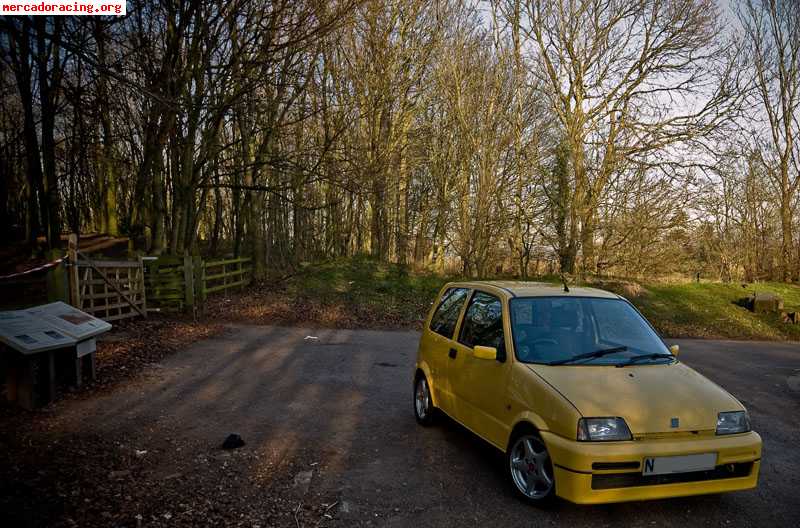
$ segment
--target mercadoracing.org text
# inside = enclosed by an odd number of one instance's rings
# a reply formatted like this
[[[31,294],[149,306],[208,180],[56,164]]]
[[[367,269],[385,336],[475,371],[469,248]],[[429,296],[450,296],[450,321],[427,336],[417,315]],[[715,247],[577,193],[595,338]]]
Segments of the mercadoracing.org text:
[[[126,0],[0,0],[0,15],[116,15],[126,15]]]

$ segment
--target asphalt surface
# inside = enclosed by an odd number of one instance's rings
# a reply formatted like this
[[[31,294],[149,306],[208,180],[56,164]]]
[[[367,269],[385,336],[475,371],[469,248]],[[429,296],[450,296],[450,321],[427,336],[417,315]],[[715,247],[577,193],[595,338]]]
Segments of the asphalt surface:
[[[753,425],[764,440],[760,482],[756,490],[719,495],[586,507],[559,501],[544,510],[517,501],[503,475],[502,454],[448,419],[429,429],[416,425],[412,412],[411,376],[418,340],[417,332],[331,330],[246,326],[236,326],[223,336],[200,342],[164,361],[136,382],[121,386],[113,392],[70,404],[59,411],[81,420],[63,420],[64,427],[118,435],[127,432],[146,449],[146,438],[183,439],[195,446],[217,446],[229,432],[238,432],[248,444],[240,450],[262,455],[240,460],[246,479],[270,479],[271,464],[292,459],[293,497],[328,504],[318,526],[556,526],[799,526],[800,518],[800,344],[683,340],[668,340],[681,346],[681,359],[735,395],[749,408]],[[174,452],[171,458],[196,457],[197,453]]]

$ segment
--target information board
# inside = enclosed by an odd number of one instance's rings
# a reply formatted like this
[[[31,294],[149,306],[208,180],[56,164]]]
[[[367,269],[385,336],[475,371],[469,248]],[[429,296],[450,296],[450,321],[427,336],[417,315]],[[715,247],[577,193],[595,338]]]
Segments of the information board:
[[[24,310],[28,314],[48,324],[55,329],[79,341],[104,333],[112,328],[111,324],[93,316],[63,302],[55,302],[33,308]]]
[[[79,342],[92,338],[111,329],[110,324],[62,302],[57,302],[25,310],[0,312],[0,341],[24,354],[31,354],[59,348],[74,346]]]
[[[77,343],[75,339],[59,331],[24,311],[0,312],[0,341],[25,354],[30,354],[63,347],[73,346]]]

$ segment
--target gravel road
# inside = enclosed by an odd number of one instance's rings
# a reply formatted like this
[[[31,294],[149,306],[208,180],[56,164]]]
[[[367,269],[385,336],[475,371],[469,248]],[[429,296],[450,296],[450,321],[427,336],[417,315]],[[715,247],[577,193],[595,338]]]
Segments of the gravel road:
[[[800,526],[800,438],[800,344],[683,340],[668,340],[681,345],[681,359],[734,394],[749,408],[753,425],[765,441],[758,489],[723,495],[588,507],[559,502],[544,511],[517,501],[503,477],[501,454],[449,419],[432,428],[419,428],[412,415],[410,378],[418,340],[416,332],[330,330],[234,325],[222,336],[202,341],[150,368],[143,376],[108,393],[57,404],[47,429],[67,438],[90,434],[115,440],[121,450],[139,451],[126,466],[132,474],[108,474],[112,490],[93,514],[83,514],[70,497],[63,506],[48,513],[53,519],[31,518],[55,525],[68,513],[76,524],[96,524],[101,515],[116,519],[114,524],[135,525],[138,514],[142,526],[216,524],[251,526],[486,526]],[[216,449],[229,432],[240,433],[248,445],[232,452]]]

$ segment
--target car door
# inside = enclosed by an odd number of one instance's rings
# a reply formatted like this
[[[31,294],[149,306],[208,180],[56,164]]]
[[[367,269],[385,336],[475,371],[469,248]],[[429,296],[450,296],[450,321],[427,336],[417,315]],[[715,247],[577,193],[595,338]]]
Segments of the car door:
[[[449,377],[454,357],[453,353],[455,344],[454,337],[458,321],[470,292],[470,288],[458,287],[453,287],[447,289],[443,292],[431,317],[430,322],[424,333],[422,342],[423,352],[422,356],[429,366],[431,378],[429,381],[432,385],[437,401],[438,407],[448,414],[454,417],[452,388]]]
[[[502,448],[510,426],[507,408],[508,401],[507,386],[510,362],[506,356],[506,347],[502,299],[497,296],[481,290],[475,290],[468,304],[458,331],[458,339],[456,345],[457,359],[449,376],[454,396],[455,413],[459,420],[466,426],[487,440]],[[476,358],[473,353],[473,348],[478,345],[492,347],[498,349],[498,360],[489,360]]]

